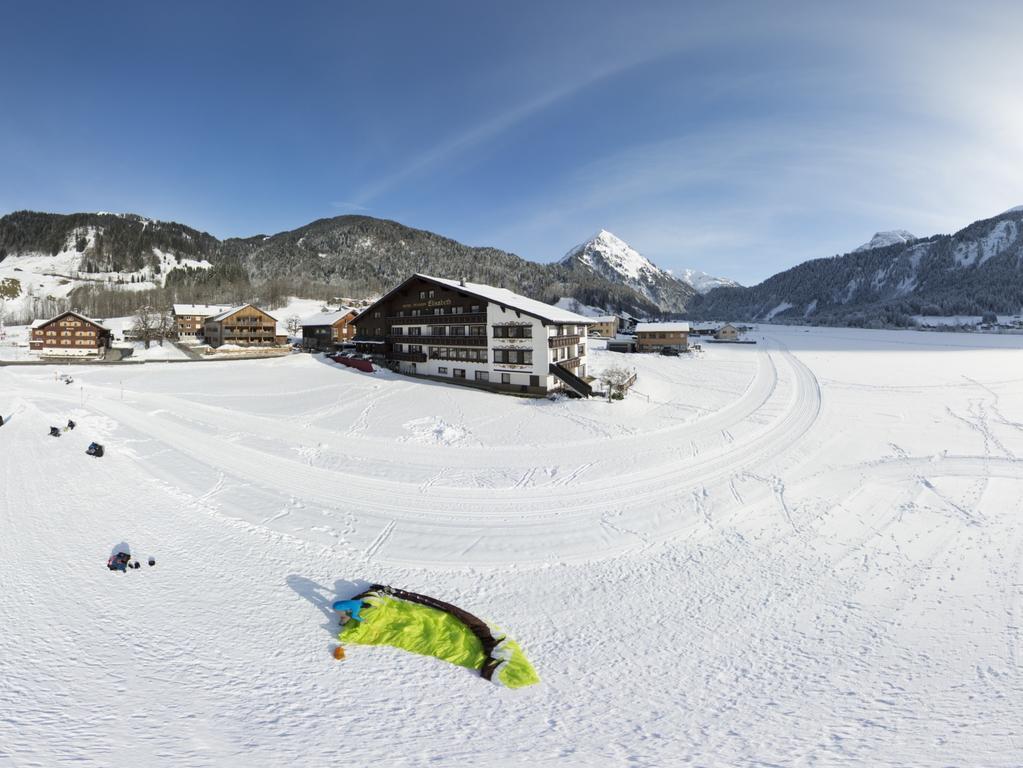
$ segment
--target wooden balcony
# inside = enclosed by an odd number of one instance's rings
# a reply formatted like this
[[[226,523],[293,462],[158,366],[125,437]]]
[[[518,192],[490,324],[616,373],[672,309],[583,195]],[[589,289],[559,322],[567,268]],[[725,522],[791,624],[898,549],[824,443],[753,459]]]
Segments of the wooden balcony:
[[[549,348],[557,348],[575,345],[580,343],[581,337],[578,335],[566,335],[564,336],[559,336],[549,337]]]
[[[577,368],[580,364],[580,357],[573,357],[565,360],[559,361],[555,364],[563,367],[568,369],[572,369]]]
[[[484,348],[488,346],[487,336],[483,335],[478,336],[452,335],[435,336],[431,335],[388,335],[387,340],[392,343],[427,344],[437,346],[466,346]]]
[[[384,318],[391,325],[453,325],[486,324],[487,320],[486,312],[478,313],[446,314],[441,315],[429,314],[417,316],[388,316]]]
[[[426,353],[418,352],[396,352],[392,351],[386,353],[387,359],[393,360],[423,363],[427,362],[427,357]]]

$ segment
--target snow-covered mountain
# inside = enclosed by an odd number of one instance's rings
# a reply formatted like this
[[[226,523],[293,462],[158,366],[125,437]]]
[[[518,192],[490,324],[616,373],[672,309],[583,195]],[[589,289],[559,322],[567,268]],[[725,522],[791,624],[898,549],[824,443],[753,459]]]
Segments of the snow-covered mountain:
[[[917,239],[915,235],[905,230],[889,230],[875,233],[871,240],[856,248],[852,252],[860,252],[893,245],[908,243]]]
[[[914,316],[981,315],[988,312],[1015,315],[1023,308],[1023,206],[971,224],[954,234],[915,238],[907,232],[878,233],[868,245],[841,256],[811,260],[775,275],[753,287],[710,292],[694,301],[689,311],[691,318],[727,317],[738,320],[765,320],[873,327],[908,325]]]
[[[562,259],[560,264],[574,270],[583,269],[612,282],[627,286],[648,299],[665,312],[683,312],[697,291],[691,284],[659,268],[614,234],[603,229],[589,240],[571,249]]]
[[[716,288],[723,287],[741,287],[739,283],[727,278],[713,276],[703,271],[691,269],[686,269],[679,273],[671,273],[681,280],[687,283],[699,294],[704,294]]]

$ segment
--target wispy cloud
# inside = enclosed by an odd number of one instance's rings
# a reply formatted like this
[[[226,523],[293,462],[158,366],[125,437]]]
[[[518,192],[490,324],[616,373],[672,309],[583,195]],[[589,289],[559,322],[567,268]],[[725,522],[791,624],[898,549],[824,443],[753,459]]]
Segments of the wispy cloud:
[[[349,211],[356,211],[363,212],[371,210],[370,208],[351,201],[332,201],[329,205],[336,210]]]
[[[568,77],[560,83],[506,110],[482,120],[463,131],[448,137],[407,160],[401,167],[375,180],[358,191],[354,198],[360,205],[373,200],[413,177],[430,171],[458,156],[490,141],[545,110],[602,81],[653,61],[681,47],[681,42],[671,45],[651,48],[641,53],[633,53],[617,58],[610,58],[587,67],[584,73]]]

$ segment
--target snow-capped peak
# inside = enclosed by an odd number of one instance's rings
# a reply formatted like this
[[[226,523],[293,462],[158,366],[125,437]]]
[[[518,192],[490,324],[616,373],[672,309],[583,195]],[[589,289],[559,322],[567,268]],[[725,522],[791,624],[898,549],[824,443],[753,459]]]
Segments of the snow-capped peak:
[[[560,262],[574,268],[581,267],[601,276],[610,281],[628,286],[651,301],[664,311],[675,312],[684,311],[693,294],[692,287],[669,272],[658,267],[618,237],[602,228],[593,238],[571,249]]]
[[[853,252],[859,252],[893,245],[903,243],[907,243],[917,239],[915,235],[905,230],[889,230],[891,231],[876,232],[869,242],[855,248]]]
[[[1004,211],[1001,215],[1016,213],[1023,213],[1023,205],[1018,205]]]
[[[576,258],[591,268],[597,268],[597,260],[601,261],[609,268],[623,277],[637,281],[646,273],[664,274],[660,269],[621,239],[609,231],[601,229],[593,238],[571,249],[561,261],[566,262]]]
[[[703,271],[692,269],[685,269],[676,275],[672,274],[681,280],[689,284],[697,293],[704,294],[718,287],[741,287],[739,283],[727,278],[713,276]]]

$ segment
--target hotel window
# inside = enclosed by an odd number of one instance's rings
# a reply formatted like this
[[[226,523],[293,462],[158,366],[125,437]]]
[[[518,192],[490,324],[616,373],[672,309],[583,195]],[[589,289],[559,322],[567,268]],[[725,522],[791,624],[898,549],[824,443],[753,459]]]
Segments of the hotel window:
[[[453,378],[460,378],[465,379],[465,370],[456,368],[453,371]]]
[[[426,297],[426,291],[420,291],[419,294],[419,299],[425,299]]]
[[[438,367],[438,374],[443,375],[447,375],[448,371],[447,367]]]
[[[472,305],[471,308],[471,312],[474,313],[480,313],[481,309],[480,310],[480,305]]]
[[[438,308],[434,308],[434,315],[443,315],[443,308],[437,307]],[[432,296],[432,291],[431,294]]]
[[[373,316],[375,318],[379,318],[382,316],[382,312],[380,311],[374,311]]]
[[[482,382],[489,382],[489,373],[486,371],[475,371],[475,380]]]
[[[501,373],[501,384],[511,384],[511,375],[507,373]]]
[[[430,335],[437,336],[445,336],[447,330],[445,326],[430,326]]]
[[[461,314],[465,311],[463,307],[454,307],[451,309],[451,313],[456,315]]]
[[[422,346],[417,344],[411,344],[407,346],[409,352],[416,353],[422,353]]]
[[[494,326],[494,338],[532,338],[532,326]]]
[[[486,326],[469,326],[469,335],[476,337],[486,337]]]
[[[501,363],[528,365],[532,363],[532,350],[504,350],[496,349],[494,352],[494,363]]]
[[[415,309],[411,311],[411,316],[414,317],[419,317],[421,313],[421,311],[417,309]]]
[[[418,336],[422,335],[422,328],[417,326],[413,326],[408,328],[408,335],[414,336]]]
[[[435,292],[434,290],[430,290],[428,293],[428,297],[431,298],[431,299],[435,297]]]

